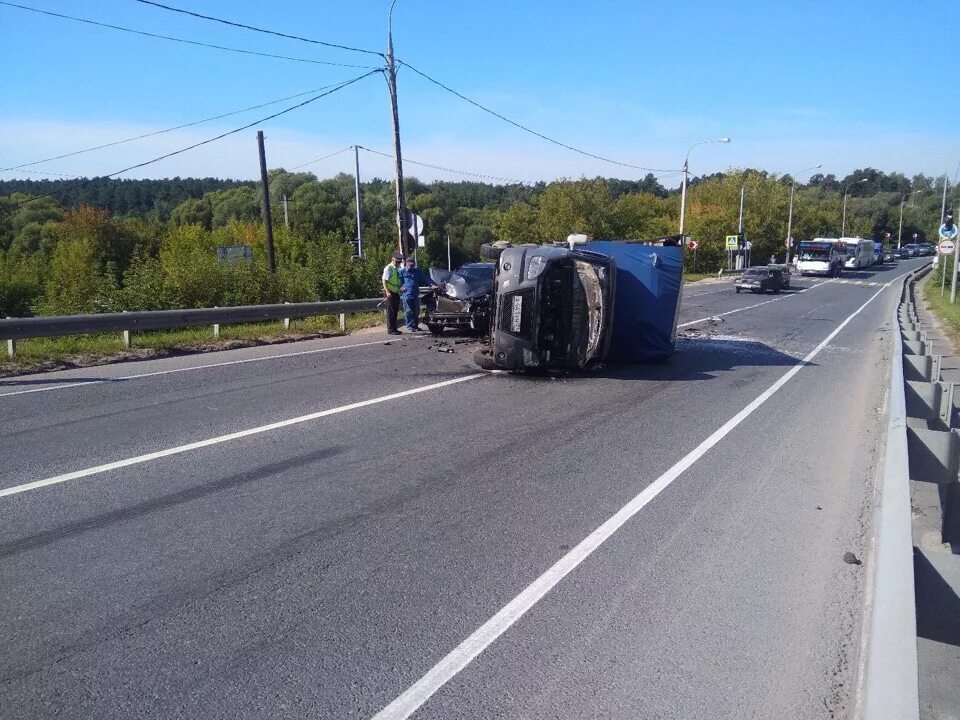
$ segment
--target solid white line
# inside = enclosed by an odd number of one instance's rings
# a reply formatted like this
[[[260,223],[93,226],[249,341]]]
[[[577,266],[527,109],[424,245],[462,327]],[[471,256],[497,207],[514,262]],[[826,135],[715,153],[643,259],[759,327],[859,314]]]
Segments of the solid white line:
[[[97,385],[105,383],[130,380],[163,375],[235,365],[321,353],[382,344],[394,340],[375,341],[286,353],[214,363],[122,376],[99,379],[16,391],[5,393],[0,393],[0,398],[18,395],[50,391],[89,385]],[[425,337],[414,335],[410,337],[399,338],[404,340]]]
[[[777,297],[765,301],[726,312],[712,315],[707,317],[696,320],[678,324],[676,328],[681,328],[707,321],[713,318],[721,317],[737,313],[777,301],[778,300],[788,299],[796,295],[824,284],[831,281],[825,281],[800,290],[796,293]]]
[[[773,395],[814,358],[894,280],[886,284],[834,329],[820,344],[759,396],[740,411],[630,501],[546,571],[459,645],[436,664],[419,680],[374,716],[372,720],[406,720],[444,685],[496,640],[620,528]]]
[[[484,376],[484,372],[464,376],[342,406],[211,438],[121,460],[7,488],[0,489],[0,497],[17,494],[138,464],[263,433],[322,418],[457,384]]]

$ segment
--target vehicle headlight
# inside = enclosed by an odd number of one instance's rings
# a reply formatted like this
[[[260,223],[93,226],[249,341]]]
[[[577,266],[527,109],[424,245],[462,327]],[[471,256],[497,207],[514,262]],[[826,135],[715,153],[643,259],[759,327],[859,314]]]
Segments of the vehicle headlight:
[[[546,259],[541,256],[534,256],[529,261],[527,266],[526,275],[527,280],[532,280],[539,276],[542,273],[546,266]]]

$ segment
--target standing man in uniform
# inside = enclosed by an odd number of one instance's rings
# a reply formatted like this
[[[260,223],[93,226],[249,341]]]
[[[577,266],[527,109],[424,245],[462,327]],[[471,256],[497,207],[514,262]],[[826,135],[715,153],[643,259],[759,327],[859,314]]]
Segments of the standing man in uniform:
[[[404,256],[399,252],[394,252],[391,258],[391,262],[384,268],[382,276],[382,285],[385,298],[385,306],[388,335],[400,335],[397,325],[397,317],[400,305],[401,279],[400,274]]]
[[[420,291],[421,284],[437,290],[438,286],[419,269],[412,258],[407,258],[404,268],[400,270],[401,294],[407,330],[411,332],[419,331]]]

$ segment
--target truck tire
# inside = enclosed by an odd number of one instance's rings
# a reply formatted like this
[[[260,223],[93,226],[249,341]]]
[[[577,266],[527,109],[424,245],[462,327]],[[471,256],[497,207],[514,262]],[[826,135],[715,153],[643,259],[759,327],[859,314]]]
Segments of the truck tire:
[[[501,369],[494,361],[492,351],[488,348],[481,347],[475,351],[473,357],[474,362],[483,370],[489,371]]]
[[[483,243],[480,247],[480,256],[485,259],[497,261],[498,260],[503,250],[513,246],[509,243],[500,242],[496,243]]]
[[[442,335],[444,331],[444,326],[439,324],[433,323],[428,323],[427,327],[430,333],[436,336]]]

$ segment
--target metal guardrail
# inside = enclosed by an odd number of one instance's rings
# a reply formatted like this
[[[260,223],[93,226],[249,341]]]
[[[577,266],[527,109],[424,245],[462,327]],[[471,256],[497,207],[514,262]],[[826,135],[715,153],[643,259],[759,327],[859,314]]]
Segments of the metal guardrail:
[[[320,302],[241,306],[233,307],[111,313],[69,316],[48,316],[0,319],[0,339],[8,341],[8,354],[13,354],[13,341],[20,339],[94,333],[125,332],[125,340],[129,339],[128,332],[167,329],[192,326],[213,325],[217,330],[220,324],[248,323],[270,320],[287,320],[318,316],[341,316],[341,326],[345,315],[379,310],[383,298],[360,299]]]
[[[870,612],[865,650],[858,716],[864,720],[916,720],[919,716],[919,698],[916,613],[914,590],[913,550],[903,353],[898,304],[892,313],[891,332],[893,339],[888,406],[888,422],[879,502],[874,515],[874,547],[873,580],[867,600]]]

